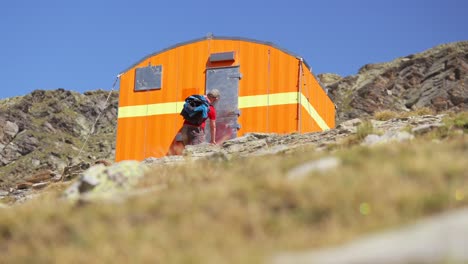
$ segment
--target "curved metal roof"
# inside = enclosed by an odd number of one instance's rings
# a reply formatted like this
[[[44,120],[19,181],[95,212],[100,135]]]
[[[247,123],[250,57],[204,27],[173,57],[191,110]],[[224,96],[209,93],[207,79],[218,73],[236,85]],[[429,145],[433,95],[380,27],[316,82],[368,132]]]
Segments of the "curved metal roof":
[[[185,45],[209,39],[222,40],[237,40],[267,45],[282,51],[298,59],[302,59],[307,68],[311,69],[308,63],[300,56],[286,49],[280,47],[276,45],[271,42],[267,42],[248,38],[239,37],[235,37],[217,36],[208,35],[208,36],[202,38],[192,39],[194,40],[179,43],[159,51],[153,53],[146,56],[120,73],[122,74],[128,71],[145,60],[151,57],[162,53],[175,48]]]

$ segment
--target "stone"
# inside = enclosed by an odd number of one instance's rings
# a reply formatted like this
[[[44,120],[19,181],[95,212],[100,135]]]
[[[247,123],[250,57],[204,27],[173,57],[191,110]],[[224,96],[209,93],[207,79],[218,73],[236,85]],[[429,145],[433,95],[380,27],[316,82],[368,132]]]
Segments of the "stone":
[[[14,143],[10,143],[3,148],[1,153],[0,154],[0,165],[6,165],[11,163],[15,161],[23,155],[20,154],[19,147]]]
[[[27,189],[31,188],[33,184],[29,182],[23,182],[21,183],[20,183],[16,185],[16,189],[21,190]]]
[[[272,155],[286,152],[292,148],[288,146],[280,144],[281,145],[277,145],[267,148],[262,148],[252,153],[252,155],[258,156],[261,155]]]
[[[262,149],[267,148],[268,146],[266,139],[259,139],[261,140],[256,140],[248,141],[243,144],[235,145],[236,144],[228,145],[228,146],[224,148],[228,154],[229,153],[230,153],[242,155],[244,154],[253,152]]]
[[[188,145],[184,147],[186,148],[182,151],[183,156],[195,158],[204,157],[211,155],[211,153],[215,151],[220,150],[220,146],[207,143],[202,143],[204,144],[192,145]]]
[[[379,135],[371,134],[367,136],[366,137],[362,143],[362,145],[369,146],[393,142],[399,142],[411,140],[415,137],[413,135],[407,132],[393,131],[387,131],[384,135],[380,136]]]
[[[468,87],[461,85],[453,85],[453,87],[452,88],[448,90],[449,98],[453,105],[457,106],[463,104],[468,104]]]
[[[36,183],[32,185],[32,188],[36,190],[42,189],[49,185],[49,182],[39,182],[41,183]]]
[[[277,264],[295,263],[297,264],[306,263],[311,264],[315,263],[320,264],[372,264],[376,263],[383,264],[403,264],[412,263],[427,264],[450,263],[468,263],[468,251],[465,249],[468,244],[468,224],[468,209],[459,209],[459,210],[447,213],[423,220],[408,226],[378,234],[370,235],[343,245],[335,247],[296,253],[290,252],[284,252],[274,255],[268,263]]]
[[[40,160],[34,159],[32,159],[31,162],[32,166],[35,167],[39,166],[41,164]]]
[[[78,164],[70,165],[64,168],[62,175],[62,180],[67,181],[75,178],[81,175],[81,173],[88,169],[90,166],[90,164],[86,162],[79,162]]]
[[[326,86],[332,85],[332,84],[337,82],[341,80],[342,78],[340,75],[331,73],[326,73],[322,74],[318,74],[317,76],[321,83]]]
[[[298,180],[303,179],[307,176],[314,172],[318,172],[322,173],[332,169],[338,167],[341,163],[339,159],[335,157],[327,157],[317,160],[305,163],[295,167],[288,171],[287,176],[286,174],[287,179],[292,180]]]
[[[432,99],[431,102],[433,106],[437,111],[441,111],[445,110],[449,108],[449,102],[448,98],[442,97],[443,96],[439,96]]]
[[[55,133],[57,132],[55,128],[48,122],[45,122],[43,126],[44,126],[45,131],[47,131],[49,133]]]
[[[416,135],[422,135],[428,133],[437,129],[443,126],[442,124],[428,124],[426,125],[421,125],[416,127],[412,129],[412,133]]]
[[[64,197],[71,200],[75,200],[82,199],[86,200],[103,199],[118,200],[120,194],[130,190],[136,185],[138,181],[147,171],[149,167],[137,161],[120,161],[122,162],[115,163],[108,167],[107,167],[102,164],[95,165],[86,170],[82,174],[63,194]]]
[[[28,154],[35,150],[39,144],[39,142],[36,138],[32,136],[28,136],[23,138],[16,143],[18,146],[18,152],[23,156]]]
[[[99,164],[103,164],[104,166],[108,166],[112,165],[112,163],[106,160],[97,160],[96,162],[95,160],[95,165]]]
[[[337,129],[348,131],[356,131],[356,127],[360,125],[363,121],[362,120],[358,118],[354,118],[343,122],[337,126]]]
[[[6,136],[7,134],[9,139],[13,139],[18,133],[19,131],[19,127],[17,124],[10,121],[7,121],[4,127],[3,126],[3,131]]]
[[[374,145],[382,142],[381,137],[381,136],[375,134],[371,134],[366,136],[362,144],[365,145]]]
[[[25,179],[25,181],[32,183],[38,183],[46,181],[48,181],[56,175],[56,173],[50,170],[42,170],[31,176]]]
[[[185,156],[175,155],[173,156],[167,156],[159,158],[152,157],[146,158],[146,159],[142,161],[142,163],[149,166],[160,165],[164,165],[179,164],[185,162]]]
[[[60,174],[56,174],[55,176],[51,178],[51,181],[54,182],[58,182],[62,180],[62,175]]]
[[[249,134],[249,133],[243,136],[228,140],[224,142],[223,141],[222,147],[224,148],[228,148],[233,145],[242,144],[247,143],[251,141],[257,140],[257,136],[256,138],[253,134]]]

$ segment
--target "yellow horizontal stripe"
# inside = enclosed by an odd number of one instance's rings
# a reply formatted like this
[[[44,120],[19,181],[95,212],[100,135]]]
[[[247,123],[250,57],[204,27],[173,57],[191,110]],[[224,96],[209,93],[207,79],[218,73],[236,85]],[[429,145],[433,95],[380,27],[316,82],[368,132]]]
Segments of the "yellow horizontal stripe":
[[[255,107],[269,106],[273,105],[296,104],[298,101],[298,92],[288,92],[286,93],[280,93],[267,95],[263,95],[247,96],[239,97],[239,102],[238,104],[240,109],[244,108]]]
[[[147,116],[169,114],[177,114],[181,112],[184,102],[174,102],[143,105],[119,107],[118,112],[118,118],[140,117]],[[272,106],[290,104],[298,104],[299,92],[287,92],[285,93],[281,93],[266,95],[259,95],[239,97],[238,105],[239,109],[254,107]],[[306,111],[316,122],[322,130],[327,130],[329,127],[316,110],[309,102],[305,96],[301,93],[301,104]]]
[[[168,114],[180,113],[182,109],[184,102],[171,102],[167,103],[163,103],[144,105],[131,106],[119,107],[118,112],[118,118],[138,117],[145,116],[159,115]]]

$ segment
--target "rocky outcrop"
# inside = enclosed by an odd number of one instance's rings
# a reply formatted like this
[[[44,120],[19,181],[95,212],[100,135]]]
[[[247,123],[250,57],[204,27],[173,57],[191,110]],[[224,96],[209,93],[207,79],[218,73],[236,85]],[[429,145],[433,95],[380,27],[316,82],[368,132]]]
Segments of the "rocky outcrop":
[[[349,76],[344,78],[331,74],[322,74],[318,76],[322,84],[327,88],[332,99],[337,106],[337,123],[353,118],[369,116],[378,111],[386,110],[399,111],[409,111],[424,107],[430,108],[437,112],[449,110],[459,111],[468,109],[468,41],[442,45],[418,54],[409,55],[387,63],[373,64],[367,64],[360,69],[357,75]]]
[[[78,159],[90,162],[97,159],[113,159],[114,154],[115,130],[117,115],[118,96],[116,91],[111,94],[108,102],[109,91],[96,90],[82,94],[61,89],[47,91],[43,90],[37,90],[25,96],[5,99],[0,101],[0,189],[8,189],[24,181],[24,179],[41,171],[48,170],[61,175],[65,167],[72,163],[77,163]],[[78,157],[81,147],[84,151]],[[99,114],[99,121],[94,125]],[[88,141],[83,145],[88,136]]]
[[[364,119],[353,119],[341,123],[337,128],[322,132],[301,134],[289,134],[285,135],[261,133],[250,133],[238,138],[226,141],[221,145],[202,144],[198,145],[188,146],[184,149],[183,156],[169,156],[161,158],[148,158],[143,162],[148,165],[161,165],[182,163],[188,160],[199,159],[214,159],[229,160],[236,157],[246,157],[264,155],[271,155],[281,153],[287,153],[299,148],[314,148],[319,151],[332,147],[337,144],[341,144],[343,140],[355,134],[359,125],[363,123]],[[371,145],[396,141],[412,140],[414,136],[408,132],[403,132],[403,130],[414,129],[411,131],[418,131],[424,127],[438,128],[442,123],[443,115],[425,115],[390,119],[386,121],[370,120],[373,130],[377,133],[381,133],[384,135],[371,134],[368,140],[364,139],[362,144]],[[418,132],[418,135],[425,134],[422,132]],[[430,132],[427,129],[424,133]]]

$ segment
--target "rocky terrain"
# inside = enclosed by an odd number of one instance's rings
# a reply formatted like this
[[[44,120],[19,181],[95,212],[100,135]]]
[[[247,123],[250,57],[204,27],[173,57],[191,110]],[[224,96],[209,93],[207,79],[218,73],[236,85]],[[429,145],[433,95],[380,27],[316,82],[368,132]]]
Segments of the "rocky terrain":
[[[118,93],[98,90],[81,94],[63,89],[47,90],[37,90],[25,96],[4,99],[0,101],[0,189],[7,190],[29,179],[29,184],[18,186],[26,188],[37,182],[36,178],[52,179],[61,176],[68,165],[83,166],[80,162],[91,164],[98,160],[113,161],[115,142],[115,129],[117,117]],[[421,53],[406,56],[387,63],[369,64],[362,67],[356,75],[343,77],[333,74],[322,74],[318,76],[337,106],[337,124],[355,118],[370,118],[374,113],[385,110],[404,112],[426,107],[437,113],[448,111],[462,111],[468,109],[468,41],[439,46]],[[315,137],[318,145],[324,145],[326,141],[336,141],[343,135],[338,128],[325,134],[318,134],[303,138],[297,135],[286,136],[286,138],[296,138],[297,143],[303,140],[308,141]],[[254,141],[248,144],[259,143],[252,148],[262,149],[268,143]],[[284,138],[279,141],[288,140]]]
[[[459,111],[468,109],[468,41],[464,41],[438,46],[418,54],[413,54],[385,63],[368,64],[362,67],[356,75],[342,77],[335,74],[322,74],[318,76],[322,84],[327,87],[331,97],[337,106],[337,123],[352,118],[368,116],[378,111],[386,110],[399,111],[409,111],[423,107],[428,107],[438,112],[448,110]]]
[[[113,159],[115,142],[115,130],[117,115],[118,96],[117,92],[110,93],[102,90],[86,92],[82,94],[61,89],[47,91],[37,90],[25,96],[9,98],[0,101],[0,189],[7,189],[13,187],[24,179],[36,174],[40,177],[52,177],[62,172],[67,165],[77,163],[76,159],[87,161],[102,159]],[[98,122],[94,124],[99,114],[100,116]]]

